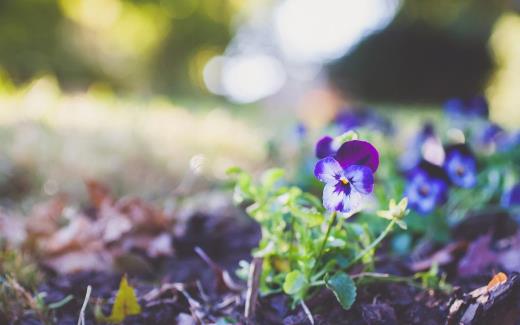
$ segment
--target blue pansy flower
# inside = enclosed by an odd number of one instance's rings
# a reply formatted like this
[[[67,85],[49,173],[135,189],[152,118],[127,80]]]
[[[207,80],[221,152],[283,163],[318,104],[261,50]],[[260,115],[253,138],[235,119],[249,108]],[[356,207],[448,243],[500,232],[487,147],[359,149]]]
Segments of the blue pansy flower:
[[[451,146],[446,149],[446,158],[444,164],[444,169],[451,182],[457,186],[464,188],[470,188],[476,185],[477,181],[477,164],[475,156],[473,155],[468,147],[462,144],[460,144]]]
[[[446,200],[448,187],[442,168],[423,161],[419,166],[409,173],[407,180],[405,191],[405,196],[408,197],[410,208],[422,214],[426,214],[432,212],[438,205],[443,203]]]
[[[300,122],[296,125],[295,130],[296,134],[298,138],[299,139],[304,139],[307,135],[308,132],[306,126],[302,123]]]
[[[501,205],[505,207],[520,206],[520,183],[518,183],[510,189],[504,193],[501,199]]]
[[[520,131],[518,131],[513,133],[505,135],[504,137],[500,138],[500,140],[497,145],[499,149],[499,151],[504,152],[514,150],[520,147]]]
[[[428,122],[423,125],[421,129],[415,137],[409,142],[405,151],[399,160],[399,164],[402,170],[407,171],[412,169],[419,164],[422,159],[424,159],[423,154],[423,149],[427,149],[429,148],[424,148],[426,143],[435,143],[440,145],[440,141],[436,135],[434,128],[432,124]]]
[[[445,113],[451,117],[457,118],[461,119],[469,117],[474,117],[487,119],[489,115],[489,110],[487,100],[482,96],[476,96],[468,99],[454,98],[449,100],[444,103],[444,107]]]
[[[339,128],[341,132],[345,132],[353,130],[361,127],[365,127],[373,130],[377,130],[383,133],[388,134],[393,132],[393,128],[391,123],[386,119],[382,116],[371,110],[367,108],[360,109],[356,109],[345,111],[340,112],[336,117],[332,123]]]
[[[344,143],[338,150],[335,156],[329,156],[319,160],[315,167],[314,174],[321,181],[325,183],[323,194],[323,203],[326,209],[330,211],[337,211],[345,213],[352,212],[357,210],[364,197],[372,192],[374,184],[374,174],[378,167],[379,161],[379,155],[376,149],[369,142],[357,140],[353,140]]]
[[[504,137],[506,133],[505,133],[504,129],[497,124],[493,123],[488,123],[482,128],[480,133],[478,133],[477,140],[478,143],[482,145],[487,146],[493,144],[497,144],[500,140],[500,139]]]

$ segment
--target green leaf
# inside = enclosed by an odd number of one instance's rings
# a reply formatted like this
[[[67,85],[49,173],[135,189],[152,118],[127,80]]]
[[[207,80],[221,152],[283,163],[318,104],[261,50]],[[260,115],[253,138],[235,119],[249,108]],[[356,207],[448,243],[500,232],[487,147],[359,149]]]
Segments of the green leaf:
[[[347,310],[351,307],[354,302],[356,298],[356,287],[354,282],[345,272],[339,272],[329,278],[325,278],[327,288],[332,290],[338,301],[345,310]]]
[[[296,294],[301,291],[307,286],[307,282],[304,276],[300,271],[296,270],[287,274],[283,287],[284,292],[290,295],[292,295]]]
[[[73,295],[69,295],[67,296],[61,300],[53,303],[51,303],[47,306],[51,309],[56,309],[60,308],[72,300],[74,297]]]
[[[262,174],[261,181],[262,186],[267,189],[270,189],[284,176],[285,172],[283,169],[279,168],[273,168],[275,169],[270,169],[266,171]]]
[[[139,304],[133,287],[128,284],[126,274],[121,280],[120,284],[111,313],[108,319],[110,323],[120,323],[128,316],[137,315],[141,313],[141,308]]]
[[[232,176],[237,175],[243,172],[241,168],[234,166],[232,167],[231,167],[226,170],[226,174],[229,176]]]

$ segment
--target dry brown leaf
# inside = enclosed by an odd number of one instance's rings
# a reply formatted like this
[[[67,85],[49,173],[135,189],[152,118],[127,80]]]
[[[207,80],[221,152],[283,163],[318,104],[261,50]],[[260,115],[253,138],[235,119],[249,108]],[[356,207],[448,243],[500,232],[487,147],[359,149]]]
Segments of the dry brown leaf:
[[[491,290],[502,284],[506,282],[508,278],[506,274],[502,272],[500,272],[494,276],[487,285],[487,290]]]
[[[90,243],[96,240],[98,237],[92,226],[92,222],[86,217],[79,215],[69,222],[67,226],[61,228],[48,238],[46,239],[42,239],[44,252],[50,255],[59,254],[66,251],[76,250],[85,248]]]
[[[83,271],[111,271],[113,263],[112,257],[108,252],[102,251],[81,250],[79,251],[74,251],[65,253],[45,260],[44,264],[61,274],[65,274]]]
[[[141,230],[150,231],[160,231],[165,229],[168,224],[168,220],[163,213],[139,198],[124,197],[117,201],[114,207],[123,214],[129,217],[129,218],[135,226]]]
[[[85,182],[89,196],[91,204],[97,209],[101,208],[102,204],[106,202],[112,205],[114,201],[110,194],[110,191],[107,186],[104,185],[99,182],[92,180],[86,180]]]
[[[6,240],[9,247],[18,247],[26,240],[27,234],[25,227],[26,227],[25,223],[21,216],[7,214],[3,211],[0,210],[0,237]]]
[[[171,235],[167,233],[161,233],[161,234],[152,239],[148,246],[147,253],[148,256],[154,258],[162,256],[169,256],[173,254]]]
[[[96,223],[96,226],[102,234],[102,238],[106,243],[110,243],[119,240],[125,234],[132,230],[133,226],[132,222],[128,218],[128,217],[120,213],[112,207],[104,204],[100,212],[100,216]]]
[[[61,216],[66,203],[66,199],[65,196],[58,196],[48,201],[39,204],[34,207],[29,218],[27,220],[27,230],[30,235],[41,236],[48,236],[53,234],[58,228],[58,220]]]
[[[456,242],[447,245],[430,256],[424,259],[414,262],[410,264],[409,269],[415,272],[422,271],[430,269],[432,265],[436,264],[440,266],[447,264],[453,261],[456,254],[466,249],[468,243],[462,242]]]

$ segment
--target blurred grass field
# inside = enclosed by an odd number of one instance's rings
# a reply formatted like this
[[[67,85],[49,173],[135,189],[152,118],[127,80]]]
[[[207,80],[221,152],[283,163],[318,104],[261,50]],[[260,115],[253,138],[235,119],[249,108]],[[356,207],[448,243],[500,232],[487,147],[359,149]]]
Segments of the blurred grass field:
[[[227,168],[236,165],[253,168],[263,163],[266,157],[266,135],[251,119],[234,116],[220,104],[208,105],[193,109],[177,105],[164,98],[141,100],[118,98],[94,90],[86,93],[63,94],[52,78],[46,77],[33,81],[25,87],[0,94],[0,141],[2,145],[0,156],[1,187],[9,187],[16,192],[12,185],[21,182],[25,192],[34,198],[64,192],[76,198],[84,197],[83,183],[85,179],[95,179],[110,185],[115,191],[135,194],[147,197],[167,194],[178,186],[187,175],[196,174],[208,184],[224,176]],[[2,190],[9,197],[9,188]]]

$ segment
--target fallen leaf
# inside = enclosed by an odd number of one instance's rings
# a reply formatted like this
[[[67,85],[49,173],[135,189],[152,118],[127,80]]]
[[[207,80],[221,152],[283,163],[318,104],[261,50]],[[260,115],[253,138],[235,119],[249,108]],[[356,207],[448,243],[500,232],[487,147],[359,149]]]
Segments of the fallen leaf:
[[[168,225],[168,221],[164,214],[151,205],[138,198],[123,197],[114,204],[114,208],[129,218],[134,226],[142,230],[155,231],[160,231],[165,229]]]
[[[499,285],[506,282],[507,280],[508,279],[506,274],[502,272],[500,272],[494,276],[487,285],[487,289],[490,290],[494,289],[495,288]]]
[[[97,236],[93,231],[92,222],[84,216],[79,215],[72,219],[67,226],[61,228],[49,237],[45,239],[42,239],[44,252],[51,255],[58,254],[62,252],[81,249],[84,249],[86,245],[95,240]]]
[[[62,274],[66,274],[84,271],[110,271],[113,263],[111,255],[107,252],[86,250],[80,250],[78,251],[67,252],[57,256],[46,258],[44,264],[54,270]]]
[[[456,242],[448,245],[444,247],[430,256],[424,259],[414,262],[409,265],[409,269],[415,272],[428,270],[435,264],[441,266],[451,263],[454,259],[455,255],[466,248],[466,242]]]
[[[113,199],[110,194],[110,190],[104,185],[96,181],[92,180],[86,180],[85,182],[91,203],[96,209],[100,209],[103,204],[106,203],[113,204]]]
[[[490,248],[492,238],[490,234],[488,234],[478,238],[470,244],[466,253],[459,263],[458,268],[458,273],[466,276],[479,274],[484,271],[490,265],[494,264],[496,261],[496,254]]]
[[[114,323],[120,323],[128,316],[137,315],[141,313],[141,308],[137,300],[134,288],[128,284],[126,275],[125,274],[121,280],[120,284],[110,316],[108,318],[109,322]]]
[[[167,233],[162,233],[156,237],[149,243],[147,251],[147,256],[154,258],[162,256],[169,256],[173,254],[171,235]]]
[[[18,247],[26,240],[27,234],[26,230],[26,226],[21,216],[13,215],[5,213],[0,210],[0,238],[5,239],[9,247]]]
[[[52,235],[58,228],[58,220],[61,216],[67,199],[63,196],[59,196],[51,200],[38,204],[33,208],[30,216],[27,220],[27,224],[26,228],[28,233],[33,236],[45,236]]]

